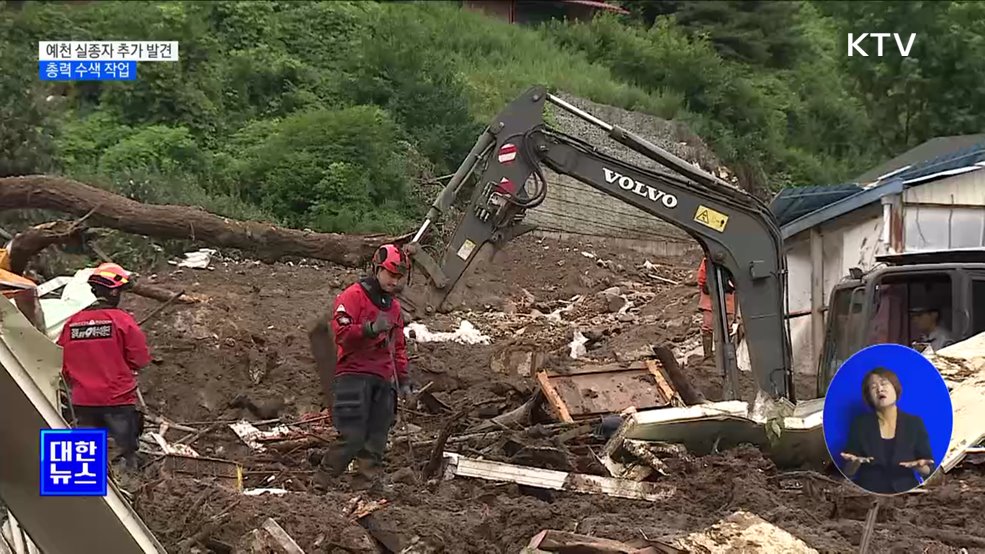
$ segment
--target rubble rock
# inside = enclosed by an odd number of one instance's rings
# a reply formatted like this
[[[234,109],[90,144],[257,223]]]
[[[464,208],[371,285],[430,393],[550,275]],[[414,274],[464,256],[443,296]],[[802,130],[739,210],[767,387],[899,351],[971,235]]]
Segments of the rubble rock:
[[[616,297],[621,296],[622,292],[619,286],[614,286],[601,291],[599,294],[604,297],[610,297],[614,296]]]
[[[627,301],[624,297],[618,296],[614,297],[608,297],[607,302],[607,309],[609,313],[614,313],[618,312],[626,305]]]
[[[392,474],[391,479],[394,483],[401,483],[403,484],[414,485],[418,483],[418,479],[417,475],[412,468],[406,467],[402,467]]]
[[[580,285],[586,289],[592,289],[598,284],[597,280],[587,275],[583,274],[579,276],[578,281]]]

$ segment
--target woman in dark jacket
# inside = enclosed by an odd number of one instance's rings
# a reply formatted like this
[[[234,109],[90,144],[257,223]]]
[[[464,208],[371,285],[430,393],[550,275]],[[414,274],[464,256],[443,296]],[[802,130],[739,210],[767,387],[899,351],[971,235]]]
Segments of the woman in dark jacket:
[[[892,494],[905,492],[919,485],[915,472],[926,478],[933,470],[934,462],[927,430],[921,417],[898,410],[897,403],[902,391],[899,380],[893,372],[880,366],[866,374],[862,384],[862,395],[865,402],[874,412],[861,415],[854,420],[849,431],[847,443],[841,455],[845,462],[842,472],[862,488],[875,493]]]

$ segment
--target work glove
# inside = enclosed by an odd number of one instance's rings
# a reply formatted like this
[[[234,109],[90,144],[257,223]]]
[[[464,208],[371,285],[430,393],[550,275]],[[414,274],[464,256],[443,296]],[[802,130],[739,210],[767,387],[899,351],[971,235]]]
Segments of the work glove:
[[[405,399],[409,398],[413,395],[415,388],[412,382],[408,379],[399,383],[399,387],[398,390],[400,398]]]
[[[403,405],[411,409],[417,408],[416,387],[409,377],[402,380],[398,384],[398,399]]]
[[[371,322],[366,322],[363,327],[364,334],[368,337],[374,337],[391,330],[394,325],[386,313],[381,311],[378,314],[375,320]]]

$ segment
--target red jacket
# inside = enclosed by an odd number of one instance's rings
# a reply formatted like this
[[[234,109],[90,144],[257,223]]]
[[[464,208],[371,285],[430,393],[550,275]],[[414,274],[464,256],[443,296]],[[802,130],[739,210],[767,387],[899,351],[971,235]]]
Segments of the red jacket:
[[[697,281],[699,289],[706,294],[705,290],[707,289],[707,278],[706,259],[703,258],[697,272]],[[730,278],[725,287],[727,295],[735,291],[733,291],[734,284]]]
[[[151,362],[145,335],[129,313],[117,308],[98,307],[79,312],[67,319],[57,343],[63,348],[62,372],[71,389],[73,404],[81,406],[111,406],[135,404],[137,383],[134,373]]]
[[[707,286],[707,277],[706,260],[703,258],[698,270],[697,277],[697,281],[700,293],[699,298],[699,309],[709,311],[712,309],[710,294],[706,292]],[[726,311],[730,314],[734,313],[734,292],[729,290],[732,284],[730,280],[726,290],[725,300],[726,302]]]
[[[332,325],[338,350],[335,374],[356,373],[374,374],[388,381],[404,382],[408,376],[407,369],[408,363],[404,333],[404,325],[399,301],[395,298],[384,294],[373,288],[374,280],[365,279],[348,287],[336,297],[333,307]],[[382,310],[394,324],[390,331],[374,337],[364,337],[364,325],[375,320]],[[376,302],[369,295],[374,294]]]

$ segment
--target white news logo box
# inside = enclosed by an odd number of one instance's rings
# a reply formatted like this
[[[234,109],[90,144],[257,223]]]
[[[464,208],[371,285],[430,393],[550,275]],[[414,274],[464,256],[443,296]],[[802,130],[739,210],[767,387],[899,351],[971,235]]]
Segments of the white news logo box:
[[[175,62],[179,60],[179,41],[41,41],[39,45],[39,61],[128,61],[147,62],[158,61]]]

